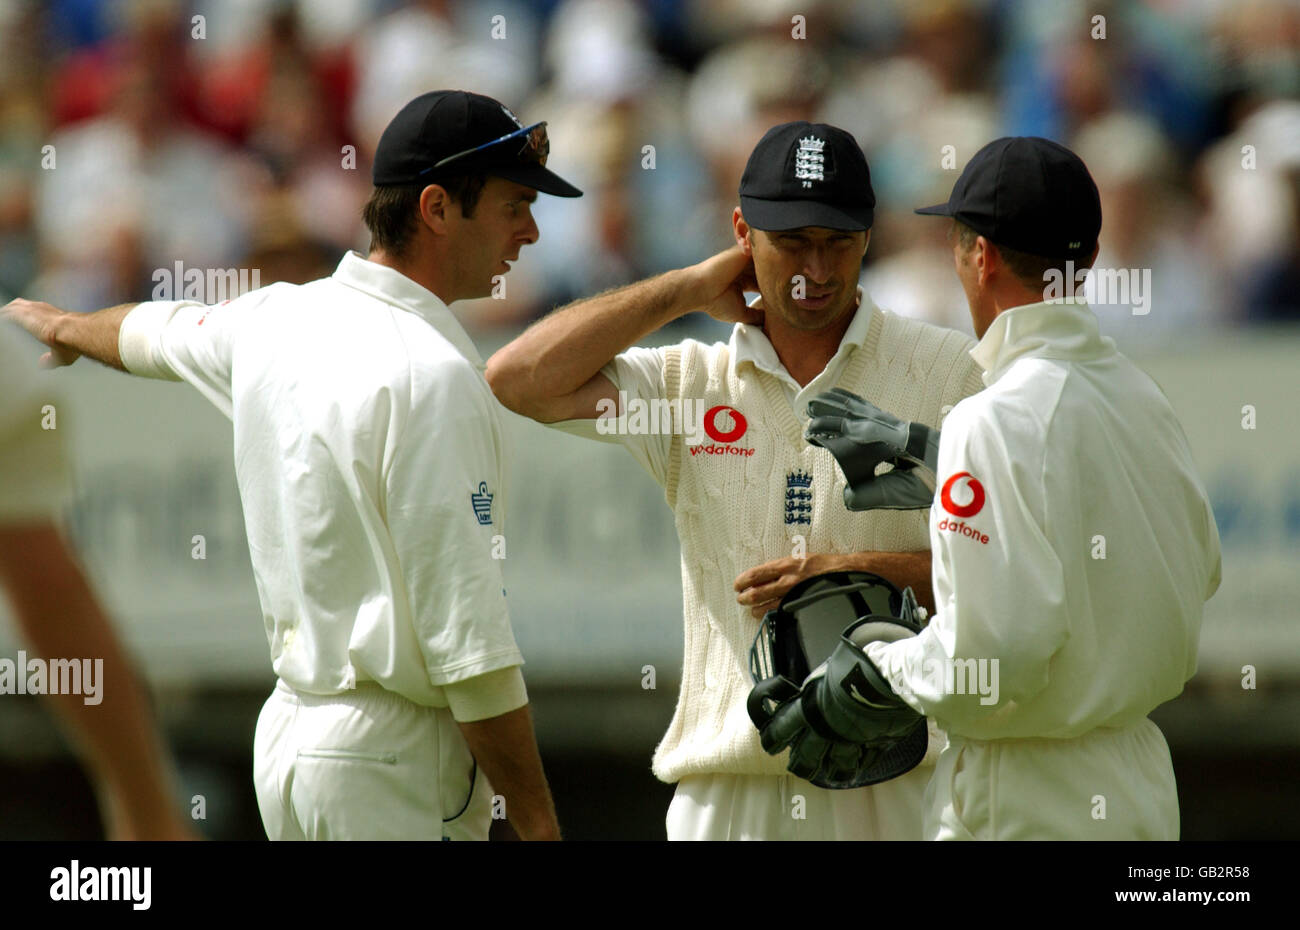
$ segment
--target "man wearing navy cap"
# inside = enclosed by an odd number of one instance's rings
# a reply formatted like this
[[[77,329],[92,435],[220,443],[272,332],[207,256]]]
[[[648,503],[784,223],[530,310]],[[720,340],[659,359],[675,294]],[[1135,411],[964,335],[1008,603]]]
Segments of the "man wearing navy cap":
[[[19,299],[3,311],[48,345],[47,362],[70,365],[81,353],[133,374],[190,382],[233,421],[236,465],[252,562],[278,684],[259,717],[254,748],[255,781],[263,823],[271,839],[487,839],[490,817],[504,814],[524,839],[559,839],[556,815],[540,762],[494,543],[503,531],[505,483],[500,413],[483,376],[483,360],[446,305],[487,295],[522,247],[539,238],[529,207],[539,192],[576,197],[581,193],[545,168],[548,146],[544,123],[525,126],[497,100],[460,91],[437,91],[415,98],[398,113],[380,138],[373,165],[374,192],[363,214],[372,237],[369,256],[348,253],[333,276],[304,285],[273,284],[211,308],[192,301],[151,301],[82,315]]]
[[[931,567],[925,518],[917,513],[848,514],[841,501],[845,484],[830,454],[802,441],[806,398],[836,385],[867,394],[936,426],[947,408],[980,388],[978,370],[967,355],[974,342],[959,333],[893,315],[875,307],[857,285],[876,205],[866,159],[851,134],[832,126],[797,121],[772,128],[754,148],[742,179],[732,222],[736,246],[703,262],[571,305],[542,320],[489,360],[487,378],[500,400],[513,410],[585,438],[621,442],[665,490],[682,546],[684,649],[681,689],[674,717],[654,756],[654,774],[678,786],[667,816],[668,839],[920,839],[922,794],[942,742],[936,733],[929,763],[873,786],[831,791],[788,773],[786,756],[767,755],[745,706],[753,684],[747,660],[760,618],[802,579],[836,570],[867,570],[914,589],[928,605]],[[694,340],[655,349],[633,345],[670,321],[698,309],[734,325],[729,342],[706,345]],[[760,298],[747,307],[743,290],[758,290]],[[645,411],[675,410],[670,422]]]
[[[916,426],[894,411],[875,410],[859,399],[817,399],[809,440],[833,448],[848,472],[865,476],[853,497],[860,506],[929,507],[937,612],[921,635],[903,642],[866,644],[865,656],[887,683],[873,703],[904,702],[937,721],[950,736],[925,796],[927,839],[1060,839],[1171,840],[1180,836],[1177,792],[1168,746],[1148,713],[1179,694],[1196,669],[1203,604],[1219,587],[1221,558],[1216,523],[1181,427],[1159,387],[1100,334],[1093,311],[1075,295],[1070,267],[1092,267],[1102,222],[1097,189],[1081,160],[1061,145],[1039,138],[1002,138],[976,152],[945,203],[916,212],[952,217],[954,259],[980,342],[971,354],[984,371],[985,390],[958,404],[945,419],[933,467],[936,492],[922,493],[909,468],[873,477],[862,466],[878,460],[882,447],[900,459]],[[948,668],[997,677],[990,697],[937,672]],[[829,405],[857,408],[850,416],[829,415]]]

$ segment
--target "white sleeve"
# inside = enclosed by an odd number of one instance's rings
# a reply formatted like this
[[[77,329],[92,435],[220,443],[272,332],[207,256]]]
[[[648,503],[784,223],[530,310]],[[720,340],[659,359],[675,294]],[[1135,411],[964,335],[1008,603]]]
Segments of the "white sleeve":
[[[1042,454],[1012,455],[1001,426],[964,404],[954,409],[947,419],[940,443],[937,494],[930,525],[937,613],[918,637],[890,644],[872,643],[865,652],[909,704],[946,727],[985,719],[1010,702],[1024,702],[1047,687],[1052,658],[1071,635],[1063,567],[1043,531]],[[944,693],[953,660],[998,659],[998,700],[991,704],[980,703],[989,696]],[[976,513],[967,513],[982,497],[983,503]]]
[[[502,438],[492,395],[482,376],[464,359],[443,361],[426,370],[432,381],[414,387],[411,414],[386,480],[387,520],[402,572],[417,638],[431,683],[440,686],[522,664],[508,615],[498,537],[503,533],[499,496],[505,480],[501,460]]]
[[[616,422],[594,418],[563,421],[547,424],[554,429],[593,440],[622,444],[643,468],[661,485],[666,482],[672,435],[662,433],[644,433],[630,434],[626,433],[625,407],[619,406],[620,419]],[[614,358],[600,370],[628,400],[636,399],[643,402],[666,398],[666,386],[664,374],[664,349],[634,346]]]
[[[229,418],[231,414],[233,343],[239,320],[243,314],[255,310],[277,290],[275,284],[211,306],[193,301],[152,301],[139,304],[124,317],[119,336],[119,351],[123,364],[130,373],[151,378],[186,381],[195,387]]]

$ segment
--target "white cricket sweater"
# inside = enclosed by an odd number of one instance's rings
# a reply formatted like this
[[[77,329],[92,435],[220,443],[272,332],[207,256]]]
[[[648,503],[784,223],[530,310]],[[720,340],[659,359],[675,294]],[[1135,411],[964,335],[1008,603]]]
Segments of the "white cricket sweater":
[[[603,370],[632,399],[703,400],[709,437],[693,447],[680,432],[670,436],[598,435],[592,420],[551,424],[574,434],[624,443],[665,489],[680,538],[685,637],[682,682],[675,714],[654,756],[654,773],[662,780],[673,783],[692,773],[785,774],[786,754],[767,756],[746,711],[746,698],[753,684],[747,664],[758,622],[736,601],[733,580],[746,569],[793,553],[796,535],[804,536],[807,554],[928,550],[928,510],[850,513],[843,504],[844,479],[831,453],[804,441],[804,402],[793,408],[791,384],[762,333],[738,325],[730,343],[705,344],[692,340],[661,349],[632,348]],[[865,299],[828,370],[834,380],[817,377],[798,396],[840,385],[902,418],[939,426],[944,410],[982,388],[981,371],[968,354],[976,342],[960,333],[883,312]]]

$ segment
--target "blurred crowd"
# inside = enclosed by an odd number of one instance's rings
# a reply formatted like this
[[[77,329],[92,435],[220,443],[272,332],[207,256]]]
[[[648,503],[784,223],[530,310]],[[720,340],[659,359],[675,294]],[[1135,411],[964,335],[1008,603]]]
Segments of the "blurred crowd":
[[[520,326],[561,302],[705,257],[730,243],[730,217],[747,154],[768,126],[795,118],[829,122],[851,130],[867,153],[879,204],[862,282],[878,306],[971,331],[942,222],[912,215],[913,207],[945,200],[959,170],[981,144],[1004,134],[1046,135],[1073,147],[1089,165],[1104,197],[1101,267],[1151,269],[1150,313],[1136,316],[1127,305],[1096,307],[1104,329],[1126,346],[1151,345],[1240,324],[1300,319],[1300,2],[1289,0],[534,0],[0,0],[0,300],[20,294],[81,311],[151,297],[161,268],[256,268],[262,283],[309,280],[330,273],[344,250],[368,245],[359,212],[369,192],[369,157],[384,125],[405,101],[426,90],[455,86],[499,97],[526,121],[549,120],[552,168],[587,191],[576,202],[543,197],[535,208],[542,239],[524,252],[507,282],[506,297],[454,308],[473,330]]]

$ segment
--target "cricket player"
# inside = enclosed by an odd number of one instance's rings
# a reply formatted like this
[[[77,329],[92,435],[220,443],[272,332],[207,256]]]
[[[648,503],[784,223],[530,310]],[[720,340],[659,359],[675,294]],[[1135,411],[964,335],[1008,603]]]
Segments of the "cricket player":
[[[523,839],[558,839],[560,831],[538,754],[499,562],[490,554],[504,521],[503,435],[480,355],[446,305],[490,294],[494,281],[539,233],[529,208],[539,192],[578,197],[579,192],[544,167],[549,148],[543,123],[525,127],[500,101],[461,91],[436,91],[415,98],[394,117],[379,141],[372,170],[375,189],[364,215],[373,240],[368,257],[347,253],[333,276],[305,285],[272,284],[215,307],[188,301],[147,302],[82,315],[16,300],[5,311],[50,347],[49,361],[68,365],[82,353],[137,375],[189,381],[233,421],[236,467],[254,572],[278,684],[259,717],[254,748],[255,783],[264,826],[272,839],[487,839],[491,816],[504,813]]]
[[[177,808],[171,770],[143,688],[57,522],[70,495],[71,477],[63,431],[45,428],[52,398],[38,382],[24,339],[16,327],[0,324],[0,594],[7,595],[20,630],[41,662],[78,662],[82,670],[100,668],[96,682],[88,682],[80,674],[69,677],[87,693],[55,693],[51,687],[49,699],[84,759],[97,794],[109,840],[173,840],[198,838]],[[29,669],[17,663],[16,674],[25,676]]]
[[[956,182],[948,203],[916,211],[952,217],[954,261],[980,342],[971,354],[984,371],[985,390],[955,406],[942,426],[930,523],[938,613],[916,638],[864,646],[888,693],[866,696],[876,704],[902,701],[937,721],[950,736],[927,790],[925,835],[933,839],[1059,839],[1170,840],[1179,838],[1179,808],[1167,742],[1147,714],[1179,694],[1196,669],[1203,604],[1219,587],[1221,568],[1218,528],[1180,425],[1161,389],[1099,333],[1096,316],[1074,292],[1072,273],[1058,289],[1067,267],[1091,268],[1097,254],[1102,215],[1097,189],[1081,159],[1061,145],[1039,138],[1002,138],[977,151]],[[816,442],[849,435],[865,449],[909,435],[907,419],[876,409],[856,418],[815,418],[808,433]],[[909,477],[893,471],[865,482],[864,494],[898,498]],[[972,676],[997,678],[992,701],[970,686]]]
[[[621,442],[665,490],[681,542],[685,644],[681,689],[674,717],[654,756],[654,774],[677,787],[667,818],[668,839],[920,839],[922,794],[934,762],[878,786],[834,792],[787,774],[784,757],[767,756],[746,710],[749,650],[761,616],[801,579],[840,568],[872,571],[914,591],[928,604],[931,566],[925,518],[917,513],[849,514],[842,501],[844,483],[830,454],[803,441],[806,399],[837,384],[909,411],[914,418],[938,425],[943,411],[981,387],[968,337],[890,314],[874,307],[856,286],[871,229],[875,200],[866,159],[850,134],[833,126],[796,122],[771,128],[751,153],[732,218],[736,246],[706,261],[570,305],[539,322],[488,360],[487,377],[498,398],[510,409],[586,438]],[[693,340],[662,348],[628,348],[666,323],[698,309],[735,325],[729,342],[706,345]],[[645,413],[667,402],[677,410],[670,425]],[[761,294],[752,308],[743,300],[746,287]]]

